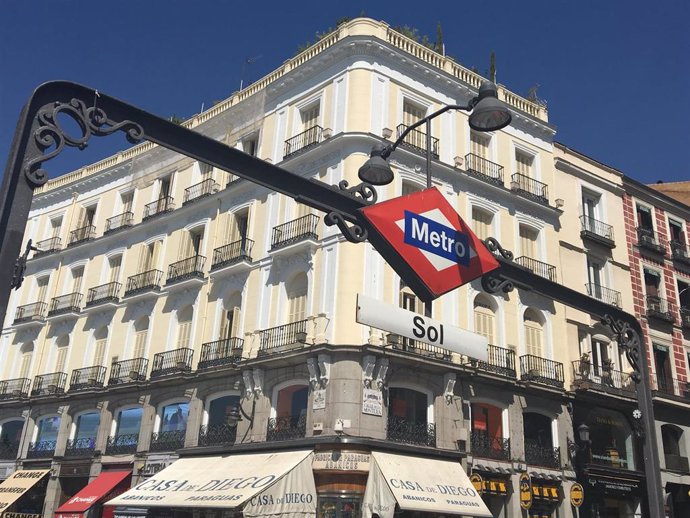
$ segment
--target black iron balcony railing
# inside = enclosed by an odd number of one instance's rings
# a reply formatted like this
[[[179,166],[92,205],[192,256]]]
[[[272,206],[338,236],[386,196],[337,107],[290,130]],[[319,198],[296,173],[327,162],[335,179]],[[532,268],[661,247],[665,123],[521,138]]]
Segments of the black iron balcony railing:
[[[435,346],[416,340],[403,339],[397,335],[390,334],[388,339],[393,348],[399,350],[406,351],[417,355],[449,361],[451,360],[451,352],[445,349]]]
[[[487,182],[502,186],[504,183],[503,171],[504,167],[472,153],[470,153],[465,156],[465,166],[467,173],[480,179]]]
[[[13,324],[18,324],[33,321],[40,321],[45,319],[48,306],[45,302],[36,302],[34,303],[18,307],[15,314],[15,318]]]
[[[148,364],[148,359],[144,358],[135,358],[126,360],[116,361],[111,364],[110,373],[108,384],[113,385],[135,382],[144,381],[146,380],[146,376]]]
[[[186,430],[174,430],[170,431],[167,431],[152,433],[149,451],[154,452],[161,452],[174,451],[183,448],[185,440]]]
[[[33,258],[35,258],[55,252],[61,250],[62,247],[61,242],[61,238],[57,237],[53,237],[37,242],[35,245],[38,250],[34,252]]]
[[[646,227],[639,227],[637,230],[638,240],[637,244],[640,249],[650,251],[664,256],[666,252],[666,241],[658,236],[653,229]]]
[[[520,357],[520,371],[522,380],[553,386],[559,388],[563,388],[564,382],[564,369],[562,363],[537,356],[531,355],[524,355]]]
[[[151,374],[151,379],[168,375],[191,372],[191,368],[193,355],[193,349],[189,348],[181,348],[155,354],[153,358]]]
[[[323,128],[317,125],[316,125],[285,141],[284,154],[283,159],[306,150],[317,145],[322,141],[323,133]]]
[[[13,460],[17,458],[19,446],[19,441],[0,441],[0,460]]]
[[[202,344],[200,360],[197,368],[201,370],[214,367],[234,365],[241,361],[243,349],[244,340],[240,338],[230,338]]]
[[[511,190],[515,193],[543,204],[548,204],[549,199],[548,190],[548,185],[523,174],[515,173],[511,177]]]
[[[561,466],[560,455],[560,447],[542,446],[536,440],[525,439],[524,448],[525,446],[525,460],[528,465],[545,467],[555,469],[559,469]]]
[[[220,185],[210,178],[199,183],[186,188],[184,192],[183,205],[185,205],[212,195],[220,190]]]
[[[515,356],[514,351],[489,344],[488,347],[488,361],[479,360],[472,358],[469,359],[469,364],[483,371],[489,372],[516,379]]]
[[[104,387],[106,367],[102,366],[91,366],[73,370],[70,382],[70,386],[69,390],[73,391]]]
[[[83,296],[81,293],[72,293],[53,298],[51,301],[50,309],[47,316],[50,317],[70,313],[79,313],[81,309],[81,300]]]
[[[109,283],[94,287],[89,289],[87,293],[86,307],[88,307],[108,302],[119,303],[119,293],[123,284],[116,282]]]
[[[581,237],[585,237],[597,240],[597,241],[610,246],[614,243],[614,239],[613,226],[585,215],[580,215],[581,229]]]
[[[271,250],[282,248],[297,242],[309,239],[315,240],[319,239],[316,232],[320,217],[313,214],[309,214],[273,228],[271,246]]]
[[[636,384],[629,373],[627,373],[613,369],[610,364],[601,365],[593,364],[589,361],[578,360],[572,362],[574,386],[582,388],[585,381],[589,385],[607,391],[614,389],[634,394],[636,390]]]
[[[31,381],[29,378],[17,378],[3,381],[0,381],[0,400],[15,399],[29,396]]]
[[[306,436],[306,418],[305,414],[298,417],[284,417],[270,418],[268,421],[266,441],[279,441],[292,439],[303,438]]]
[[[471,430],[470,435],[470,444],[472,455],[476,457],[486,458],[498,460],[510,460],[511,456],[510,439],[496,436],[490,436],[488,432],[484,430]]]
[[[436,429],[434,423],[420,422],[396,416],[389,416],[387,424],[387,440],[400,443],[436,447]]]
[[[244,238],[218,248],[214,249],[213,254],[211,271],[243,261],[251,262],[252,260],[251,254],[254,243],[251,239]]]
[[[284,347],[299,343],[304,343],[307,334],[306,329],[308,320],[303,320],[267,329],[260,331],[260,346],[259,355],[263,355],[277,353],[282,351]]]
[[[237,425],[221,424],[217,424],[215,425],[204,425],[200,427],[198,442],[198,446],[204,446],[227,445],[234,444],[236,440]]]
[[[204,276],[203,269],[206,261],[206,257],[200,255],[197,255],[178,261],[169,265],[167,275],[167,279],[166,283],[170,284],[183,281],[188,279],[195,278],[202,279]]]
[[[675,322],[675,318],[676,308],[675,304],[669,302],[665,299],[655,296],[646,296],[646,310],[647,317],[659,319],[670,323]]]
[[[592,297],[603,302],[621,308],[621,292],[593,283],[587,283],[586,286],[587,294]]]
[[[682,327],[686,328],[690,328],[690,308],[686,307],[681,307],[679,312],[680,314],[680,318]]]
[[[174,197],[168,196],[162,197],[155,201],[145,205],[143,217],[142,222],[151,218],[165,214],[174,210],[175,206],[173,198]]]
[[[132,226],[134,220],[134,216],[133,212],[128,211],[118,215],[111,217],[106,220],[106,225],[104,235],[120,230],[128,228]]]
[[[687,474],[690,473],[690,466],[688,458],[684,456],[664,453],[665,466],[667,470],[679,472]]]
[[[690,382],[683,381],[656,373],[650,373],[651,385],[652,390],[656,391],[658,395],[665,396],[673,396],[690,402]]]
[[[673,259],[682,263],[690,264],[690,255],[688,252],[688,246],[683,242],[674,240],[670,242],[671,246],[671,250]]]
[[[126,297],[147,291],[159,291],[163,272],[159,270],[150,270],[128,277],[124,296]]]
[[[57,441],[38,441],[34,443],[30,443],[27,452],[27,458],[52,458],[55,453],[56,445]]]
[[[68,246],[73,246],[83,242],[93,240],[95,237],[96,231],[96,227],[93,225],[89,225],[76,229],[70,232],[70,238]]]
[[[520,256],[515,259],[515,262],[521,266],[528,269],[533,272],[533,273],[551,281],[556,282],[556,267],[547,263],[525,256]]]
[[[32,396],[37,396],[59,394],[64,393],[67,378],[67,374],[63,372],[56,372],[54,373],[44,374],[35,377],[31,393]]]
[[[132,454],[137,451],[139,434],[127,434],[112,436],[109,437],[106,447],[106,454],[109,455],[128,454]]]
[[[69,440],[66,442],[65,457],[78,457],[93,456],[95,449],[95,437],[85,437],[77,439]]]
[[[399,147],[409,149],[412,151],[426,156],[427,146],[426,132],[415,129],[409,133],[399,145]],[[437,160],[439,159],[439,153],[438,149],[439,145],[439,139],[437,138],[431,137],[431,146],[430,153],[433,158]],[[406,124],[399,124],[397,127],[397,137],[399,138],[408,127]]]

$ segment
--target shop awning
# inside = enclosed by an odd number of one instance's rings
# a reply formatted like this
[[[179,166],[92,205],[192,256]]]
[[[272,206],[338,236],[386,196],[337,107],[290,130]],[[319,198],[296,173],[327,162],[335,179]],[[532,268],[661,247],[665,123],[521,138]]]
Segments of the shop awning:
[[[108,471],[102,473],[95,479],[66,502],[55,511],[55,518],[82,518],[83,514],[87,511],[94,505],[101,500],[126,478],[131,475],[131,471]]]
[[[491,517],[491,514],[466,474],[459,462],[448,461],[377,452],[372,452],[372,462],[363,502],[363,518],[371,518],[374,513],[381,518],[393,518],[396,502],[402,510],[429,512],[441,514],[456,514],[475,517]]]
[[[183,458],[122,494],[106,503],[110,506],[193,508],[242,508],[245,517],[276,515],[286,518],[297,518],[316,515],[316,491],[311,466],[313,453],[310,449],[289,452],[249,454],[196,458]]]
[[[23,470],[21,471],[16,471],[0,484],[0,516],[15,502],[48,474],[50,470]]]

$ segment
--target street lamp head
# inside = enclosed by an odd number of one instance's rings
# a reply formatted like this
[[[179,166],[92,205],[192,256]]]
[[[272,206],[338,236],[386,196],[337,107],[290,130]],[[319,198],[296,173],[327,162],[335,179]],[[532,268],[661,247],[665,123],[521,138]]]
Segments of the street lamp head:
[[[392,182],[394,177],[393,172],[386,159],[390,152],[387,147],[380,145],[375,145],[370,152],[370,157],[360,168],[358,172],[358,177],[363,181],[375,186],[386,185]]]
[[[469,117],[469,124],[471,128],[477,131],[486,132],[499,130],[509,125],[512,119],[511,113],[505,104],[498,99],[496,85],[487,81],[480,86],[476,104]]]
[[[587,425],[583,423],[577,427],[578,434],[580,441],[584,444],[588,444],[590,441],[590,429]]]

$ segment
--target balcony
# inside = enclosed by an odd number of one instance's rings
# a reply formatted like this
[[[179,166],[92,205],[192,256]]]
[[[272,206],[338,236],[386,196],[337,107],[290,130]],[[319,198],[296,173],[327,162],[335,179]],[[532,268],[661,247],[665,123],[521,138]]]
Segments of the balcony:
[[[66,444],[65,457],[89,457],[93,456],[95,449],[95,437],[86,437],[72,440],[68,440]]]
[[[615,248],[615,243],[614,239],[613,226],[600,221],[585,215],[580,215],[581,229],[581,238],[591,240],[610,248]]]
[[[36,302],[34,303],[18,307],[15,314],[15,318],[12,325],[15,325],[31,322],[42,322],[46,317],[47,309],[48,305],[44,302]]]
[[[690,467],[689,463],[688,458],[683,456],[670,454],[664,454],[665,466],[667,470],[685,473],[690,473]]]
[[[155,354],[152,362],[151,379],[169,375],[191,372],[191,367],[193,355],[193,350],[189,348],[181,348]]]
[[[155,201],[145,205],[142,222],[165,214],[174,210],[175,208],[173,197],[169,196],[162,197]]]
[[[675,305],[662,298],[655,296],[646,296],[646,313],[648,318],[652,318],[671,323],[675,322],[675,317],[676,309]]]
[[[501,186],[504,185],[503,171],[504,167],[474,154],[470,153],[465,156],[465,167],[467,173],[486,182]]]
[[[420,356],[444,360],[445,361],[451,361],[451,352],[445,349],[425,343],[420,341],[407,339],[404,340],[398,335],[392,333],[388,335],[388,342],[392,347],[393,349],[408,352]]]
[[[139,433],[135,434],[126,434],[114,436],[110,436],[108,439],[105,453],[108,455],[131,454],[136,453],[138,445],[138,441]]]
[[[24,397],[28,397],[31,383],[31,380],[27,378],[17,378],[3,381],[0,381],[0,400],[16,399]]]
[[[486,458],[490,459],[499,460],[510,461],[511,457],[510,439],[496,436],[491,437],[487,431],[483,430],[471,430],[470,435],[470,442],[471,452],[474,457]]]
[[[48,313],[48,318],[62,315],[78,315],[81,310],[81,305],[82,293],[71,293],[69,294],[63,295],[52,299]]]
[[[110,376],[108,381],[108,385],[115,385],[128,383],[145,381],[148,364],[148,359],[144,358],[135,358],[133,359],[117,361],[112,363],[110,371]]]
[[[482,371],[493,373],[503,376],[512,378],[516,378],[515,357],[514,351],[488,344],[488,361],[484,361],[470,358],[468,364]]]
[[[68,245],[68,247],[74,246],[81,243],[95,239],[96,229],[94,225],[88,225],[83,227],[76,229],[70,232],[70,239]]]
[[[73,370],[70,382],[70,391],[86,390],[89,389],[100,388],[104,386],[105,379],[106,367],[102,366],[92,366]]]
[[[267,329],[260,331],[260,348],[258,352],[258,356],[276,354],[294,349],[303,347],[307,336],[306,330],[308,320],[303,320]]]
[[[650,373],[651,383],[651,389],[656,392],[658,396],[670,396],[673,398],[678,398],[686,401],[690,401],[690,381],[681,381],[677,379],[658,375],[654,373]]]
[[[213,253],[211,271],[235,264],[243,261],[252,262],[251,253],[255,242],[250,239],[244,238],[218,248],[214,249]]]
[[[521,380],[552,386],[558,388],[563,388],[564,384],[564,371],[562,363],[532,355],[524,355],[520,357],[520,366]]]
[[[159,270],[150,270],[145,272],[128,277],[124,297],[132,296],[146,292],[153,291],[159,291],[163,272]]]
[[[653,229],[643,227],[639,227],[637,230],[638,239],[637,246],[642,251],[646,251],[663,256],[666,252],[666,242],[657,236]]]
[[[273,228],[271,247],[271,251],[284,248],[296,243],[307,240],[317,241],[318,237],[316,231],[319,220],[319,216],[313,214],[309,214]]]
[[[231,445],[235,443],[236,439],[237,425],[221,424],[214,425],[204,425],[200,427],[198,442],[198,446]]]
[[[586,285],[587,294],[592,297],[607,304],[615,306],[619,308],[622,306],[621,297],[621,293],[619,292],[594,283],[587,283]]]
[[[690,329],[690,308],[686,307],[681,307],[679,312],[680,314],[680,318],[682,327],[686,329]]]
[[[515,259],[515,262],[519,265],[531,271],[535,274],[553,282],[556,282],[556,267],[547,263],[525,256],[520,256]]]
[[[50,458],[54,457],[56,445],[56,441],[39,441],[34,443],[30,443],[28,449],[26,458],[30,459],[41,458]]]
[[[589,361],[578,360],[572,362],[573,370],[573,387],[576,389],[585,389],[593,388],[609,392],[617,393],[619,391],[625,392],[629,395],[635,394],[636,388],[636,384],[630,374],[613,369],[610,364],[601,365],[593,364]]]
[[[244,340],[240,338],[230,338],[202,344],[200,360],[198,366],[198,371],[215,367],[232,366],[240,362],[242,358]]]
[[[166,452],[178,450],[184,447],[186,430],[173,430],[169,431],[153,433],[151,437],[151,441],[149,449],[150,452]]]
[[[184,192],[183,206],[202,199],[217,193],[220,189],[220,185],[212,179],[210,178],[199,183],[186,188]]]
[[[87,308],[102,304],[117,304],[119,301],[119,294],[122,284],[115,282],[108,283],[89,289],[87,293],[86,308]]]
[[[319,144],[322,140],[323,134],[323,130],[320,126],[316,125],[285,141],[284,152],[284,159],[305,151]]]
[[[560,458],[560,447],[548,447],[540,445],[537,441],[525,439],[525,460],[528,465],[544,467],[554,469],[560,469],[561,465]]]
[[[31,393],[32,396],[37,396],[61,394],[65,393],[65,383],[66,385],[67,374],[63,372],[56,372],[54,373],[44,374],[35,377],[33,387]]]
[[[105,235],[121,230],[128,228],[133,226],[134,216],[133,212],[124,212],[124,213],[117,215],[107,219],[104,234]]]
[[[407,149],[426,157],[427,147],[427,138],[426,133],[417,129],[413,129],[398,146]],[[430,141],[431,145],[430,150],[431,157],[436,160],[440,159],[438,150],[439,142],[438,138],[431,137]],[[408,127],[406,124],[399,124],[397,127],[397,137],[399,138]]]
[[[19,447],[19,441],[14,441],[6,442],[2,441],[0,444],[0,460],[14,460],[17,458]]]
[[[671,241],[671,251],[673,260],[683,264],[690,267],[690,255],[688,252],[688,247],[685,243],[673,240],[675,241]]]
[[[389,416],[387,426],[387,440],[398,443],[435,447],[436,445],[436,432],[434,423],[418,422],[395,416]]]
[[[292,439],[304,438],[306,435],[306,416],[304,415],[297,417],[284,417],[270,418],[268,421],[266,441],[280,441]]]
[[[192,279],[202,280],[204,277],[203,269],[206,261],[206,257],[200,255],[196,255],[191,257],[178,261],[169,265],[167,275],[166,285],[168,285]]]
[[[33,258],[37,258],[61,250],[62,247],[61,242],[61,238],[57,237],[53,237],[37,242],[35,245],[38,250],[34,252]]]
[[[521,196],[539,203],[548,205],[548,185],[538,181],[528,176],[518,173],[516,173],[511,176],[511,190]]]

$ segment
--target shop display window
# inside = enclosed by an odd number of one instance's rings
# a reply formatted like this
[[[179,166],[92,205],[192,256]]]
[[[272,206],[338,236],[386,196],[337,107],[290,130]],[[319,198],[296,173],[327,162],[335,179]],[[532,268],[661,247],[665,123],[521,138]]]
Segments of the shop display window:
[[[635,470],[635,465],[633,451],[633,437],[632,428],[623,414],[612,410],[596,410],[590,412],[585,423],[590,427],[591,451],[591,463],[620,469]]]

